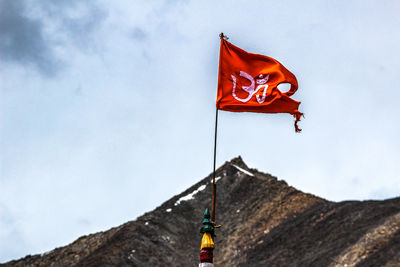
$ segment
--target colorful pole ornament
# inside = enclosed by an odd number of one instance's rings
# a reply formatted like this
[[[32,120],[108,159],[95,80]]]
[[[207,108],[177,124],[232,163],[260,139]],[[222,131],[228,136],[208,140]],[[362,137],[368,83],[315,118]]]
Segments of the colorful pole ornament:
[[[210,219],[211,215],[209,209],[207,208],[204,213],[203,226],[200,230],[200,231],[203,235],[201,242],[200,253],[200,262],[199,267],[213,267],[213,251],[215,247],[213,239],[214,239],[214,228],[213,224]]]

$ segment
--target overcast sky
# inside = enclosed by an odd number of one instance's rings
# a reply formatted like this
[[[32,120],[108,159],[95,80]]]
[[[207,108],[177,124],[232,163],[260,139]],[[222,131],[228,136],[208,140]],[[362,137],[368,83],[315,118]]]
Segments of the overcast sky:
[[[220,112],[217,160],[218,165],[238,155],[251,167],[270,173],[301,190],[335,201],[354,199],[384,199],[398,196],[400,189],[400,127],[399,123],[400,105],[400,29],[400,1],[294,1],[68,1],[36,1],[0,0],[0,155],[1,159],[0,202],[0,262],[32,254],[41,253],[72,242],[81,235],[107,229],[133,219],[186,189],[212,171],[215,105],[218,65],[219,41],[218,34],[224,31],[232,43],[248,51],[274,57],[298,77],[299,89],[292,98],[302,102],[300,109],[306,116],[299,124],[303,132],[296,135],[290,114],[265,114]]]

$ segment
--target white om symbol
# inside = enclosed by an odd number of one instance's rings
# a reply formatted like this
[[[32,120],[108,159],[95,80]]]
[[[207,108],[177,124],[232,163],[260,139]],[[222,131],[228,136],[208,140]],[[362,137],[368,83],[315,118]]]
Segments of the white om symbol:
[[[247,73],[243,71],[240,71],[240,76],[241,76],[247,79],[251,82],[250,86],[242,86],[242,89],[249,94],[246,98],[239,98],[236,94],[236,77],[233,75],[231,75],[233,81],[233,85],[232,94],[235,99],[244,103],[250,100],[254,94],[255,94],[261,89],[264,88],[264,90],[262,96],[258,95],[256,95],[256,98],[257,102],[261,104],[265,101],[267,92],[268,86],[266,83],[269,78],[269,74],[265,77],[261,74],[255,79]],[[259,84],[258,85],[255,89],[255,83]]]

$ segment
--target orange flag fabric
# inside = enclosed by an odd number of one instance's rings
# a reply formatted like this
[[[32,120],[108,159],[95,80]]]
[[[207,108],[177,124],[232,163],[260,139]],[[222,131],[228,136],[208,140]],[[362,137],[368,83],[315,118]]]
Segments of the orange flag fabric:
[[[291,113],[295,118],[295,129],[297,133],[301,131],[297,124],[303,114],[298,109],[300,103],[290,97],[298,90],[298,85],[296,77],[280,63],[275,59],[262,55],[249,53],[230,43],[221,35],[220,55],[218,85],[217,99],[216,103],[217,109],[222,110],[236,112],[280,113]],[[290,83],[290,89],[286,92],[282,92],[276,87],[282,83]]]

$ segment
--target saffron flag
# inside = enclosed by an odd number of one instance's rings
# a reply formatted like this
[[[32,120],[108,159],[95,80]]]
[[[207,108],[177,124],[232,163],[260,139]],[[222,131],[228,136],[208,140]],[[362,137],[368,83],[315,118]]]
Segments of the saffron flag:
[[[280,63],[275,59],[262,55],[249,53],[230,43],[221,34],[220,58],[219,67],[218,88],[216,105],[219,110],[238,112],[280,113],[287,113],[292,114],[295,118],[295,129],[297,133],[301,131],[297,124],[303,114],[298,109],[300,103],[290,97],[298,90],[298,85],[296,77]],[[290,89],[286,92],[282,92],[276,87],[283,83],[290,83]]]

